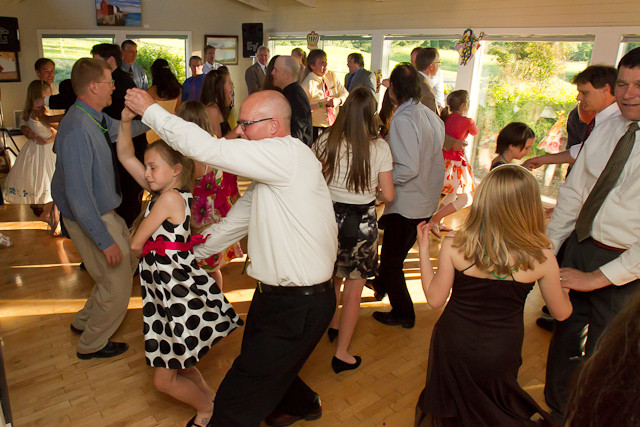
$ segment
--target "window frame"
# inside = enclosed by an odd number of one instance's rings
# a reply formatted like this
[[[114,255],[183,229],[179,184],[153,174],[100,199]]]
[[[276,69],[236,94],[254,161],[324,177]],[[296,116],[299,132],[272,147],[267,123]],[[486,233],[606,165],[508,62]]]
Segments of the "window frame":
[[[39,57],[43,57],[43,48],[42,39],[49,37],[79,38],[100,37],[113,37],[113,43],[120,46],[123,41],[133,37],[148,38],[181,38],[185,39],[185,67],[186,77],[190,77],[190,70],[188,66],[188,60],[193,51],[192,42],[192,31],[156,31],[124,28],[122,29],[41,29],[36,30]]]

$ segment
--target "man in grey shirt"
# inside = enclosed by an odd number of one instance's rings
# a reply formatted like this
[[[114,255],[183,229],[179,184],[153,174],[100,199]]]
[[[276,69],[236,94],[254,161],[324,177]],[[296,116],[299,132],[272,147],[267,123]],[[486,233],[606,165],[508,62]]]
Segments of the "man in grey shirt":
[[[400,325],[405,328],[412,328],[415,323],[415,314],[411,298],[407,289],[403,271],[403,262],[416,239],[416,226],[422,221],[428,221],[437,208],[444,178],[444,163],[442,149],[445,135],[443,122],[433,111],[420,103],[421,95],[420,82],[416,69],[409,64],[400,64],[391,72],[389,94],[398,106],[391,121],[389,142],[394,162],[393,174],[395,199],[386,205],[384,213],[379,222],[381,228],[385,230],[381,252],[379,274],[373,284],[378,297],[388,294],[392,308],[390,312],[374,312],[373,317],[380,322],[391,326]]]
[[[71,75],[71,81],[78,98],[70,108],[60,124],[56,140],[57,153],[56,168],[52,181],[52,196],[64,219],[64,223],[70,236],[82,258],[88,272],[95,281],[95,286],[83,309],[78,312],[70,327],[73,332],[80,335],[76,355],[81,359],[116,357],[128,349],[128,344],[109,341],[110,337],[119,327],[126,313],[132,286],[132,273],[137,265],[137,259],[130,253],[128,229],[123,219],[113,211],[121,204],[120,184],[114,173],[116,160],[111,141],[115,143],[120,122],[101,112],[103,108],[111,104],[111,96],[114,86],[109,65],[103,60],[83,58],[75,63]],[[137,120],[132,133],[138,134],[148,129]]]

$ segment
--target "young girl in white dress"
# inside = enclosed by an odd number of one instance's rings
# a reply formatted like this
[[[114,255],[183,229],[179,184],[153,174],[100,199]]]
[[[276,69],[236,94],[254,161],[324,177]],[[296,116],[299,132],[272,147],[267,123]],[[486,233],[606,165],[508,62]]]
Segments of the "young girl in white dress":
[[[15,204],[31,204],[33,211],[38,213],[40,219],[47,220],[52,227],[52,232],[55,234],[59,215],[54,205],[50,190],[52,177],[55,170],[56,155],[53,151],[53,143],[55,139],[56,131],[44,121],[44,109],[34,109],[33,104],[34,100],[51,94],[51,87],[46,81],[34,80],[29,84],[23,114],[23,119],[26,125],[36,134],[35,138],[27,140],[17,157],[15,162],[7,177],[4,187],[3,196],[7,202]],[[39,205],[44,205],[41,209]]]
[[[145,152],[144,165],[136,158],[131,137],[131,120],[135,114],[124,108],[117,143],[118,157],[127,170],[141,186],[152,193],[152,198],[143,215],[134,223],[131,247],[133,253],[142,257],[139,270],[142,290],[146,363],[154,368],[153,384],[158,390],[192,406],[197,412],[187,425],[204,427],[211,421],[214,393],[195,366],[214,344],[243,323],[226,299],[213,279],[199,267],[191,247],[203,241],[202,236],[191,236],[190,230],[193,177],[193,161],[171,148],[162,139],[150,144]]]

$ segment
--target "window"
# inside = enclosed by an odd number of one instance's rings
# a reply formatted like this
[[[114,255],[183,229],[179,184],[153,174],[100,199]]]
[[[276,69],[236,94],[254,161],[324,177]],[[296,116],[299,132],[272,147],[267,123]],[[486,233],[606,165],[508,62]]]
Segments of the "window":
[[[173,72],[181,83],[186,79],[187,59],[188,61],[186,41],[187,43],[187,36],[149,36],[127,35],[127,39],[133,40],[137,45],[138,54],[136,60],[136,64],[140,65],[147,73],[151,85],[150,67],[157,58],[162,58],[166,60],[171,64]]]
[[[52,59],[56,65],[56,73],[55,82],[59,83],[63,80],[70,78],[71,70],[75,62],[80,58],[87,57],[91,57],[90,51],[95,44],[106,43],[114,43],[114,35],[75,35],[65,34],[61,35],[49,34],[42,34],[42,40],[43,56]]]
[[[506,38],[485,40],[481,62],[481,73],[479,85],[477,122],[480,132],[472,149],[471,160],[476,178],[480,179],[485,176],[495,155],[495,141],[500,130],[509,122],[518,121],[528,124],[537,135],[530,157],[556,151],[548,146],[546,152],[537,146],[556,122],[566,120],[566,116],[576,104],[577,91],[570,79],[588,66],[593,46],[592,38],[580,36],[570,40],[563,40],[558,37],[550,37],[546,40]],[[566,174],[566,165],[557,168],[553,164],[533,171],[540,184],[542,194],[555,199]]]
[[[629,35],[623,37],[620,51],[621,53],[619,60],[627,53],[632,50],[640,46],[640,35]]]
[[[390,40],[389,58],[388,65],[389,74],[398,63],[403,62],[410,62],[411,51],[417,47],[430,47],[437,48],[440,56],[440,72],[442,75],[444,86],[444,92],[447,94],[455,89],[459,59],[459,55],[455,47],[459,37],[453,36],[432,36],[420,35],[416,36],[398,35],[396,36],[386,36],[384,40]]]
[[[366,69],[371,69],[371,54],[372,44],[370,36],[348,35],[333,36],[331,35],[323,35],[318,47],[326,52],[328,65],[328,69],[335,73],[340,81],[344,82],[344,77],[348,73],[347,62],[347,56],[351,53],[357,52],[363,55]],[[279,55],[290,55],[293,48],[300,47],[308,53],[306,37],[300,36],[285,36],[281,37],[273,37],[269,39],[273,43],[272,56]]]

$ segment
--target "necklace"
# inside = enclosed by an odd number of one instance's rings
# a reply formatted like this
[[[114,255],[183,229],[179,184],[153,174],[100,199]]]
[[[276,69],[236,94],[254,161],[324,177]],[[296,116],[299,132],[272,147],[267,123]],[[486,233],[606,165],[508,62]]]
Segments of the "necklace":
[[[100,129],[102,133],[107,133],[109,129],[107,128],[105,128],[99,123],[83,108],[79,105],[78,104],[74,104],[74,106],[80,109],[97,125]]]

